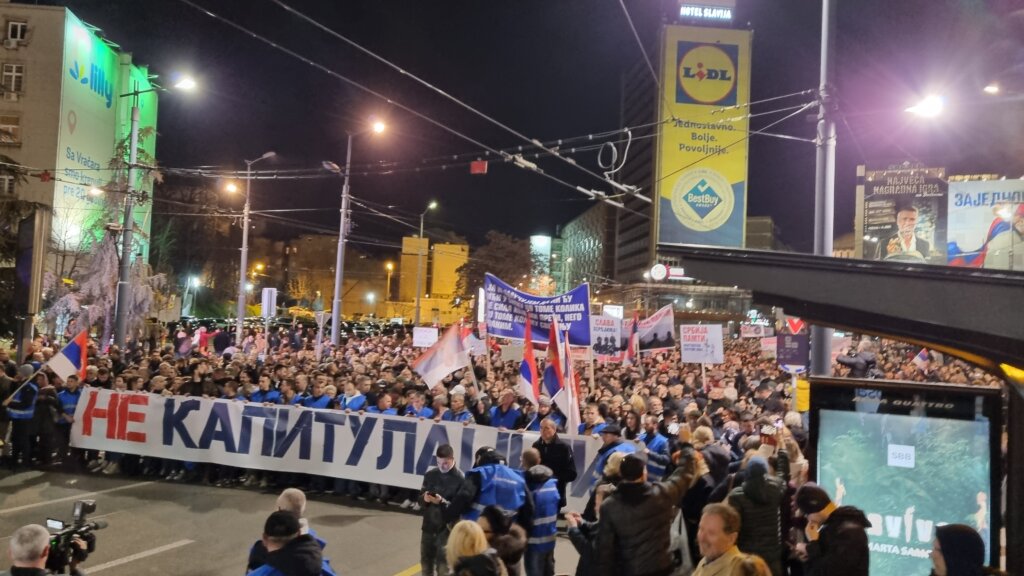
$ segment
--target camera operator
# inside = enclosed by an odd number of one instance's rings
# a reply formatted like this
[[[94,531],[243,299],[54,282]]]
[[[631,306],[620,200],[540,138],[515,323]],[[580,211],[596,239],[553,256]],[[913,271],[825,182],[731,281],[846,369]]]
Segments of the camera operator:
[[[46,528],[40,525],[31,524],[19,528],[11,537],[9,545],[9,555],[12,565],[9,571],[0,572],[0,576],[43,576],[51,574],[46,568],[50,552],[50,535]],[[77,549],[71,563],[71,574],[84,574],[75,567],[84,556],[88,545],[78,537],[71,541]]]

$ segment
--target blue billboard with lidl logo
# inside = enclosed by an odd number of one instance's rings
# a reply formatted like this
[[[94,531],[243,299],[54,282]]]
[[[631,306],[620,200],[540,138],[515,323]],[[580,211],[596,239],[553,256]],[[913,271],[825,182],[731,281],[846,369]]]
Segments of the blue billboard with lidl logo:
[[[740,247],[744,245],[747,189],[748,132],[749,123],[745,106],[749,102],[751,35],[749,31],[668,25],[664,30],[662,61],[662,94],[660,119],[664,121],[658,143],[656,186],[658,193],[658,244],[680,243]]]

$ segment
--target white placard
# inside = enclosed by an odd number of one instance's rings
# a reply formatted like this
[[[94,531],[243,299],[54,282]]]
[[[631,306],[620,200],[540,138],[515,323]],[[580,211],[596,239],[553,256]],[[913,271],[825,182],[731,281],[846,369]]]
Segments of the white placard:
[[[680,325],[681,361],[689,363],[712,364],[719,364],[724,362],[724,349],[722,333],[722,326],[718,324],[703,324],[699,325]]]
[[[419,348],[428,348],[433,345],[438,341],[439,335],[438,329],[433,327],[413,327],[413,346]]]

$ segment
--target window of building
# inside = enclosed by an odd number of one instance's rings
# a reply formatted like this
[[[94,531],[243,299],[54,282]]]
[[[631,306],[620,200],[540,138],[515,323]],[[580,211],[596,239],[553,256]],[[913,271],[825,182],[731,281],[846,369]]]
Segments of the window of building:
[[[28,29],[27,22],[19,21],[9,21],[8,24],[7,35],[7,39],[21,41],[25,41],[27,38],[27,31]]]
[[[10,91],[19,93],[23,91],[24,73],[24,64],[16,64],[4,63],[2,69],[2,76],[0,76],[0,80],[5,91]]]
[[[20,117],[12,115],[0,115],[0,144],[20,144]]]
[[[0,175],[0,196],[9,195],[14,195],[15,191],[15,177],[8,175]]]

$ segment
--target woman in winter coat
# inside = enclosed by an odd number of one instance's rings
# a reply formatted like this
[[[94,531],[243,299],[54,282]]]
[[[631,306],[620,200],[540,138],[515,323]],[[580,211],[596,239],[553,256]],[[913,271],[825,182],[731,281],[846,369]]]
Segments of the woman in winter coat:
[[[486,535],[488,543],[496,552],[504,565],[509,576],[517,576],[522,574],[522,558],[525,552],[527,544],[527,533],[520,525],[516,523],[499,508],[493,505],[485,507],[477,521]]]
[[[769,474],[769,464],[762,456],[754,456],[748,461],[746,479],[729,493],[727,501],[741,516],[740,530],[737,545],[744,552],[757,555],[764,559],[771,569],[773,576],[783,576],[782,561],[783,555],[780,522],[780,505],[786,489],[786,481],[783,479],[788,477],[788,456],[783,449],[778,454],[779,475],[775,476]]]

